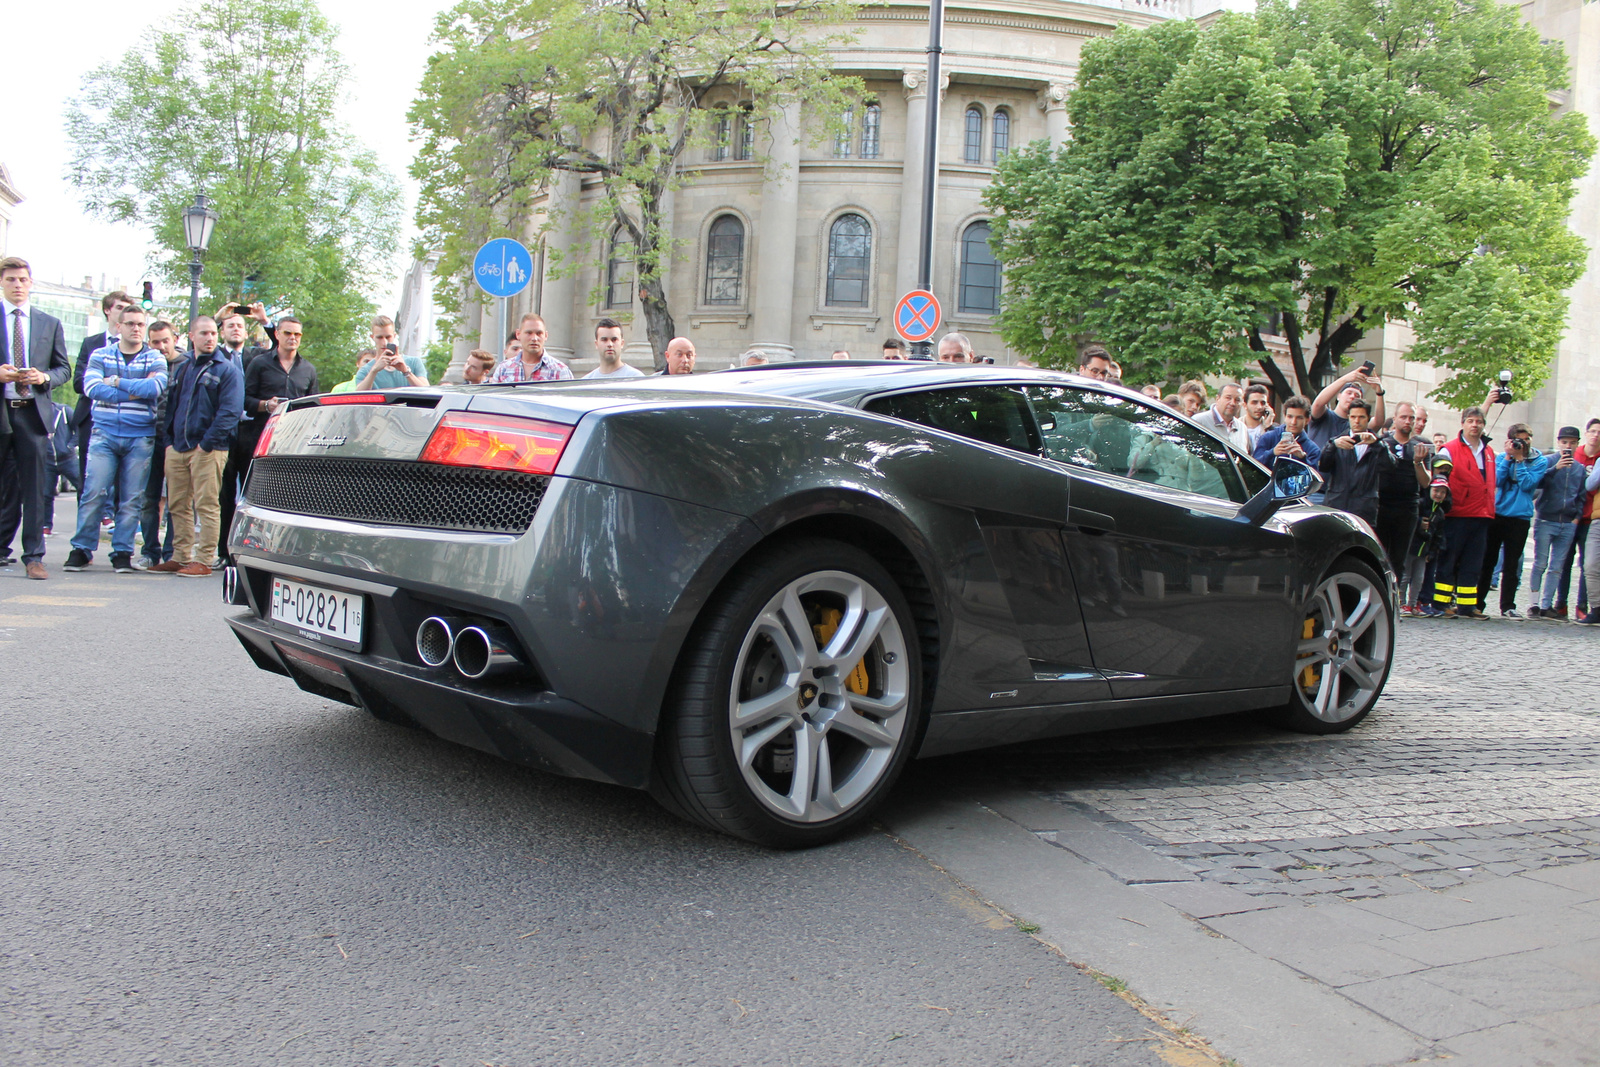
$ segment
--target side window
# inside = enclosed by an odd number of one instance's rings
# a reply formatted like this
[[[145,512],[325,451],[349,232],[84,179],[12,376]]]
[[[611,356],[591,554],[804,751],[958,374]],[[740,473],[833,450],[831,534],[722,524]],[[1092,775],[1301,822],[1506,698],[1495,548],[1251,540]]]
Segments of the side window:
[[[1043,436],[1045,456],[1072,465],[1233,502],[1243,502],[1247,496],[1230,453],[1216,437],[1149,406],[1117,396],[1065,387],[1029,386],[1027,392],[1033,404]]]
[[[864,406],[867,411],[933,427],[950,433],[1033,455],[1042,454],[1038,432],[1026,398],[1018,386],[980,386],[943,390],[934,390],[876,398]]]
[[[1271,483],[1271,475],[1261,470],[1259,465],[1243,457],[1235,456],[1235,461],[1244,483],[1247,496],[1253,496]]]

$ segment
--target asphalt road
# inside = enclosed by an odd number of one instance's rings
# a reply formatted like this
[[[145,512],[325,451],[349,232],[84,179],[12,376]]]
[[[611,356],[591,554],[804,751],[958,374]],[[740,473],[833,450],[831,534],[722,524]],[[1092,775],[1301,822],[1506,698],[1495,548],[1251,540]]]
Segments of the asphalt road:
[[[4,800],[0,837],[0,1059],[7,1064],[463,1064],[962,1064],[1141,1065],[1167,1062],[1144,1017],[886,834],[875,830],[809,853],[766,852],[679,824],[641,793],[543,775],[373,718],[255,669],[223,624],[218,581],[110,573],[102,555],[95,570],[29,583],[16,565],[0,570],[0,786]],[[65,558],[65,536],[51,538],[52,561]]]

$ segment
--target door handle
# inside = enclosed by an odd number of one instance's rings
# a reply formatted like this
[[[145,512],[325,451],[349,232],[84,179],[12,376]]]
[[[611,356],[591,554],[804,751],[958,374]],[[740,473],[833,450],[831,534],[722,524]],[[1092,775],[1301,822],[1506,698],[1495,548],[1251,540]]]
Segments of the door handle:
[[[1114,517],[1098,512],[1069,505],[1068,514],[1068,523],[1088,532],[1097,532],[1102,533],[1116,530],[1117,526]]]

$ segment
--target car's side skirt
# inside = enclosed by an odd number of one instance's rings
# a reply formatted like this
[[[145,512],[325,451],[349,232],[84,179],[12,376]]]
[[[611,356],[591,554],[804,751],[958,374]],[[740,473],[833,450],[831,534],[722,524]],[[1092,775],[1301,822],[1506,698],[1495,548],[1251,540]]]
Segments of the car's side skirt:
[[[939,713],[931,716],[917,758],[923,758],[1083,733],[1236,713],[1282,705],[1291,694],[1288,685],[1193,694],[1100,701],[1066,705],[1040,705],[1000,709],[985,709]]]

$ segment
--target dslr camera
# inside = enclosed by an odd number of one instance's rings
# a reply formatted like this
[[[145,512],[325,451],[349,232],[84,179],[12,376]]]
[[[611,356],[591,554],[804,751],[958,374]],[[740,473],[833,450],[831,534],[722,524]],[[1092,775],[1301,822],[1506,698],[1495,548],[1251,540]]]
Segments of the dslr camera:
[[[1507,369],[1499,372],[1498,393],[1496,403],[1505,405],[1514,401],[1514,393],[1512,387],[1512,372]]]

